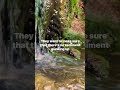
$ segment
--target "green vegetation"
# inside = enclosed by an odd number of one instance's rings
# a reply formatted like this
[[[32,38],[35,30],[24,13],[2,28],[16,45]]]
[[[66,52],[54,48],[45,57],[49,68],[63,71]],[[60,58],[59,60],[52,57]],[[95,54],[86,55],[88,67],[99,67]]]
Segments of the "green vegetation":
[[[69,46],[69,50],[63,51],[52,51],[51,48],[47,48],[47,50],[48,52],[43,55],[39,55],[43,58],[42,59],[38,61],[43,64],[40,64],[41,67],[36,69],[36,77],[35,75],[36,83],[36,90],[44,90],[44,88],[48,87],[48,89],[47,90],[51,88],[51,90],[58,90],[58,88],[68,88],[70,84],[71,85],[81,85],[80,86],[78,90],[84,90],[84,64],[83,66],[84,59],[82,56],[84,52],[81,52],[81,49],[84,48],[85,39],[84,34],[85,22],[84,18],[85,18],[84,14],[83,5],[81,1],[82,0],[47,0],[50,2],[45,2],[45,0],[36,0],[36,14],[35,12],[36,23],[35,27],[36,33],[36,39],[35,43],[39,45],[41,40],[80,40],[80,42],[81,46],[73,47],[72,45],[71,47]],[[59,48],[68,48],[67,46],[62,46]],[[44,52],[44,48],[42,47],[39,48],[42,49]],[[39,41],[37,43],[37,39],[38,37]],[[62,42],[58,44],[65,44]],[[70,88],[75,87],[73,86]]]

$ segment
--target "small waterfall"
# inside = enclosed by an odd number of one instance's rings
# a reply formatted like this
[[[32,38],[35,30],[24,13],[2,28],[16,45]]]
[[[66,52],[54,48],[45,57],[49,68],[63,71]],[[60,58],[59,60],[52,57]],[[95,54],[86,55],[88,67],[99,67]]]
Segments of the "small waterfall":
[[[41,40],[44,40],[46,36],[47,31],[46,30],[46,29],[48,26],[53,13],[52,7],[53,9],[54,5],[53,3],[57,1],[49,0],[36,0],[35,3],[35,19],[36,17],[35,22],[35,57],[38,61],[39,60],[45,55],[49,53],[49,52],[46,47],[42,47],[40,46],[41,42]]]
[[[44,48],[42,47],[40,47],[41,41],[43,38],[42,39],[43,35],[43,30],[44,32],[43,27],[44,25],[43,24],[45,17],[46,4],[46,0],[45,1],[43,0],[36,0],[35,3],[35,18],[36,16],[35,23],[35,57],[37,60],[42,58],[44,53]]]

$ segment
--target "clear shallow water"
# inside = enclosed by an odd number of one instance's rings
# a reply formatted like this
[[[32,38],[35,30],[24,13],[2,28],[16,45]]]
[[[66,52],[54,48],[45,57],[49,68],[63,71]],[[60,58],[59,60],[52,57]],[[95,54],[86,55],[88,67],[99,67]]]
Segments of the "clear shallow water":
[[[66,90],[70,89],[75,90],[75,87],[78,90],[85,90],[84,83],[85,85],[85,72],[84,65],[85,67],[84,63],[79,64],[75,61],[70,58],[64,56],[60,56],[56,57],[58,56],[55,57],[47,53],[46,52],[43,56],[42,54],[42,58],[37,58],[35,67],[36,71],[36,80],[37,84],[36,86],[36,90]],[[37,88],[40,87],[42,88]],[[49,82],[46,82],[47,81]],[[45,89],[46,88],[48,89]]]

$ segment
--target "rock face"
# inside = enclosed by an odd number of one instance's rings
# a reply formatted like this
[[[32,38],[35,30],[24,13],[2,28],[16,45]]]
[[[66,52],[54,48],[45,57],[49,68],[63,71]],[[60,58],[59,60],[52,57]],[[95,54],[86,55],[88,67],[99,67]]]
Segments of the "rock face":
[[[119,18],[120,12],[120,7],[119,3],[120,3],[118,0],[88,0],[85,6],[86,12],[87,15],[91,15],[90,14],[94,15],[98,17],[102,17],[100,16],[111,18],[112,20],[117,22],[120,21],[120,16]]]
[[[31,31],[31,29],[27,27],[30,27],[29,22],[29,20],[33,19],[34,17],[30,14],[34,12],[32,11],[34,6],[32,0],[31,1],[27,0],[10,0],[12,1],[6,0],[0,0],[0,42],[1,40],[0,47],[0,90],[31,90],[30,87],[34,88],[33,87],[35,86],[31,86],[34,84],[30,84],[32,80],[34,75],[34,66],[33,64],[25,65],[24,60],[28,60],[28,57],[29,53],[24,51],[26,51],[26,49],[18,50],[15,46],[13,50],[13,45],[14,41],[17,42],[21,41],[20,40],[16,40],[14,36],[13,37],[14,33],[20,32],[22,33],[34,32],[34,30]],[[17,68],[20,66],[18,64],[19,62],[24,63],[25,67],[21,68]],[[34,59],[30,59],[29,57],[29,62],[30,60],[34,61]],[[16,52],[16,55],[13,54]],[[32,83],[34,83],[34,79],[33,81]],[[31,76],[32,71],[33,73]],[[31,20],[30,22],[32,22]],[[24,30],[25,28],[25,32]],[[28,73],[29,71],[29,75]],[[30,83],[28,83],[29,81]],[[25,24],[26,23],[28,24]],[[22,55],[23,54],[25,55]],[[20,57],[17,57],[18,56]],[[25,68],[26,67],[28,68]]]
[[[90,72],[90,73],[99,78],[104,79],[102,78],[107,78],[109,73],[109,69],[107,68],[109,68],[109,64],[108,61],[107,61],[101,56],[94,54],[96,53],[91,52],[87,52],[86,55],[86,71]]]

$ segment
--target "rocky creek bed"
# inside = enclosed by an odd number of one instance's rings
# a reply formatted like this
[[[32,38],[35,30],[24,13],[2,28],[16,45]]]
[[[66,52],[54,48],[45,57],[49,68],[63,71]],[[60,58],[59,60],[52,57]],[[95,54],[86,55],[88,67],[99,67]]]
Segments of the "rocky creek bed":
[[[85,67],[84,63],[82,63],[80,64],[75,61],[70,59],[70,58],[64,56],[58,57],[54,57],[48,54],[44,55],[43,57],[36,61],[36,69],[35,67],[36,71],[35,78],[36,90],[85,90],[85,86],[84,88],[85,82],[85,78],[84,65]]]

